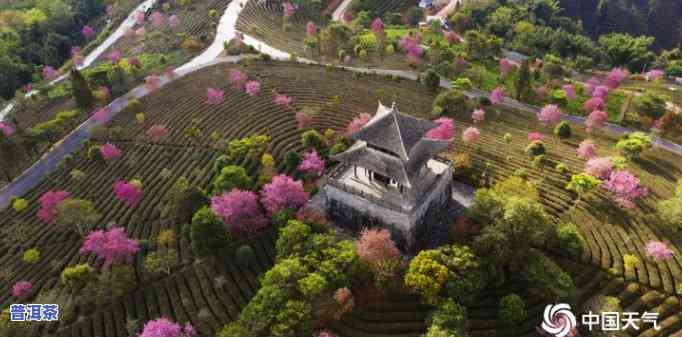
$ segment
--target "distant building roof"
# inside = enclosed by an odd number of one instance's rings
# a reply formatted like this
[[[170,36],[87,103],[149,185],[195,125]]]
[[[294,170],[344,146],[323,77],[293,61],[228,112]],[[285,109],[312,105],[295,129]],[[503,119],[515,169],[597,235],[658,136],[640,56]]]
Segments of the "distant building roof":
[[[529,59],[529,57],[525,55],[515,51],[503,50],[503,56],[508,59],[519,64],[528,59]]]
[[[346,151],[335,156],[335,160],[354,164],[363,167],[392,178],[410,189],[413,182],[422,166],[430,159],[449,145],[448,141],[424,138],[429,130],[438,126],[436,123],[401,113],[394,105],[390,108],[379,103],[376,115],[361,129],[351,136],[358,142]]]

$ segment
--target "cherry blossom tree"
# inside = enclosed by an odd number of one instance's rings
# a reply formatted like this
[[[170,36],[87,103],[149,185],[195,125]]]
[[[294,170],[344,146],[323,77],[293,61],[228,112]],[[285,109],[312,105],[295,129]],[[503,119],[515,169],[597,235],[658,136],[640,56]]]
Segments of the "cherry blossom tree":
[[[595,157],[588,160],[585,167],[585,172],[596,178],[603,179],[608,179],[613,171],[614,165],[611,159],[607,157]]]
[[[241,71],[237,69],[231,69],[229,72],[229,77],[231,85],[236,89],[241,90],[242,90],[245,84],[247,79],[247,75]]]
[[[657,69],[653,69],[644,74],[646,81],[655,81],[661,78],[665,73],[664,71]]]
[[[473,127],[468,127],[470,128],[465,129],[462,134],[462,139],[464,143],[471,144],[475,142],[479,139],[480,135],[480,131],[477,128]]]
[[[451,140],[454,136],[454,124],[452,119],[448,118],[440,118],[434,121],[438,124],[438,126],[430,130],[426,133],[425,138],[444,140]]]
[[[290,108],[293,101],[293,98],[284,94],[277,94],[274,98],[274,102],[275,104]]]
[[[551,105],[545,105],[537,115],[538,121],[546,125],[551,125],[556,123],[561,120],[562,114],[560,108],[556,105],[551,104]]]
[[[152,92],[156,90],[160,87],[161,82],[159,76],[153,73],[146,77],[145,78],[145,88],[150,92]]]
[[[8,124],[4,122],[0,121],[0,130],[2,134],[6,137],[10,137],[15,131],[13,127]]]
[[[114,145],[110,143],[105,143],[107,144],[102,145],[99,150],[102,157],[105,161],[111,161],[119,159],[122,155],[122,151],[117,147]]]
[[[261,191],[261,202],[269,214],[272,215],[284,209],[290,209],[295,211],[302,206],[308,201],[309,197],[308,193],[304,191],[302,181],[294,181],[292,178],[285,175],[278,175],[273,178],[271,183],[265,185]]]
[[[592,97],[596,97],[600,98],[604,101],[606,101],[608,97],[608,95],[611,89],[607,86],[600,85],[595,88],[592,93]]]
[[[602,188],[610,192],[614,201],[623,208],[630,208],[634,207],[633,201],[641,197],[648,195],[648,191],[646,187],[640,186],[640,180],[633,174],[626,170],[617,170],[619,171],[614,171],[610,174],[609,179],[602,184]]]
[[[139,203],[142,198],[143,194],[142,187],[139,181],[134,181],[128,182],[120,180],[113,185],[114,192],[117,198],[118,199],[125,204],[130,207],[136,207]]]
[[[82,254],[87,253],[93,253],[98,259],[103,260],[103,267],[107,268],[112,265],[131,263],[135,254],[141,249],[137,240],[130,239],[122,227],[114,227],[106,231],[104,230],[98,230],[92,231],[87,235],[83,244],[79,252]]]
[[[145,13],[140,11],[138,11],[135,15],[136,24],[139,25],[143,25],[145,22]]]
[[[372,117],[369,114],[365,113],[361,113],[361,114],[352,119],[350,123],[347,125],[346,130],[346,135],[351,135],[359,131],[367,124]]]
[[[512,70],[514,66],[512,62],[509,59],[505,58],[501,58],[499,61],[500,74],[504,77],[508,75]]]
[[[545,99],[547,95],[547,91],[546,87],[542,86],[537,86],[539,87],[534,88],[534,91],[536,99],[541,101]]]
[[[245,92],[251,96],[255,96],[259,94],[261,89],[261,85],[260,82],[256,81],[248,81],[245,86]]]
[[[113,50],[107,54],[107,59],[113,64],[115,64],[119,62],[122,56],[120,51],[116,50]]]
[[[172,15],[168,18],[168,24],[171,29],[177,29],[175,28],[179,27],[180,21],[176,14]]]
[[[528,143],[529,142],[540,141],[544,138],[543,134],[542,134],[538,132],[529,132],[527,136]]]
[[[63,191],[48,191],[43,194],[39,199],[40,209],[37,213],[37,217],[45,223],[53,223],[54,220],[57,214],[57,207],[66,199],[70,196],[70,193]]]
[[[149,321],[145,324],[142,333],[137,337],[195,337],[196,333],[194,328],[188,321],[184,327],[182,327],[178,324],[171,321],[164,317],[162,317],[155,320]]]
[[[230,191],[211,198],[211,210],[217,215],[221,217],[227,229],[234,235],[238,236],[250,233],[255,233],[263,229],[267,224],[267,220],[263,215],[258,203],[258,197],[256,193],[249,191],[243,191],[235,188]]]
[[[503,102],[505,93],[503,89],[499,87],[494,89],[493,89],[491,93],[489,98],[492,104],[499,104]]]
[[[307,174],[311,174],[318,177],[322,175],[325,168],[325,161],[321,159],[316,150],[313,149],[309,152],[305,153],[301,162],[298,167],[298,171],[299,170]]]
[[[584,103],[583,107],[586,112],[591,112],[597,110],[603,110],[605,106],[605,103],[603,99],[599,97],[592,97]]]
[[[592,132],[596,129],[601,129],[604,125],[608,117],[606,112],[599,110],[593,110],[587,118],[585,123],[588,134]]]
[[[94,112],[92,116],[95,121],[99,123],[106,123],[109,119],[110,112],[108,107],[105,106],[98,110]]]
[[[651,258],[658,261],[667,261],[673,257],[673,253],[671,249],[664,242],[651,240],[652,241],[647,242],[645,249],[646,251],[646,255]]]
[[[305,112],[301,111],[298,111],[295,116],[297,123],[298,130],[299,129],[304,129],[309,127],[313,120],[313,117],[309,114]]]
[[[166,20],[165,16],[159,11],[155,11],[150,15],[149,19],[153,27],[158,28],[162,27],[165,24]]]
[[[625,79],[629,76],[629,72],[626,70],[622,68],[613,68],[608,74],[605,80],[606,85],[610,88],[614,89],[620,86]]]
[[[164,69],[164,77],[165,75],[168,80],[173,79],[178,76],[178,75],[176,71],[173,67],[169,66]]]
[[[575,101],[576,99],[576,90],[574,86],[570,84],[567,84],[562,87],[564,93],[569,101]]]
[[[168,131],[164,125],[154,124],[156,125],[152,125],[147,131],[146,134],[152,142],[159,142],[167,137],[168,133]]]
[[[316,37],[317,33],[317,28],[316,24],[312,21],[308,21],[306,25],[306,33],[308,38],[312,38]]]
[[[74,65],[78,66],[82,66],[83,64],[84,58],[81,54],[81,50],[80,47],[72,47],[71,50],[71,55]]]
[[[372,31],[375,35],[379,34],[383,34],[384,30],[384,26],[383,22],[380,17],[379,19],[378,17],[374,19],[371,24],[370,27]]]
[[[50,80],[52,80],[58,77],[60,75],[59,74],[53,67],[49,66],[44,66],[42,72],[44,78],[49,81]]]
[[[597,147],[592,140],[588,139],[586,139],[579,144],[577,151],[578,157],[582,159],[587,160],[592,158],[596,156],[596,151]]]
[[[585,87],[585,92],[589,94],[590,95],[592,95],[595,88],[600,85],[600,82],[597,78],[593,77],[592,77],[586,82]]]
[[[481,123],[485,121],[485,117],[486,113],[483,109],[477,109],[473,111],[471,117],[474,123]]]
[[[93,38],[96,34],[96,33],[92,27],[88,25],[86,25],[82,28],[81,33],[81,34],[84,38],[89,40],[89,39]]]
[[[33,286],[31,282],[22,280],[15,283],[12,288],[12,296],[16,298],[18,300],[24,300],[28,299],[31,295],[33,291]]]
[[[388,262],[396,263],[400,258],[400,252],[395,243],[391,238],[390,232],[386,229],[363,229],[356,244],[356,250],[360,260],[368,265],[373,270],[379,269],[381,265]]]
[[[207,103],[210,105],[218,105],[224,102],[225,98],[224,96],[225,92],[224,91],[213,88],[207,88]]]

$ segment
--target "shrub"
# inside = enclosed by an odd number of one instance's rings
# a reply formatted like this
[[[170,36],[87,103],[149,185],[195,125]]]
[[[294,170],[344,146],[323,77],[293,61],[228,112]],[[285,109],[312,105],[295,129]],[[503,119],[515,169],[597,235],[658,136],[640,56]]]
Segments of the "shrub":
[[[312,298],[320,294],[327,286],[327,281],[324,276],[323,276],[318,273],[310,273],[305,277],[298,280],[298,289],[305,297]]]
[[[678,230],[682,229],[682,179],[678,180],[675,192],[673,196],[669,199],[659,201],[657,206],[658,212],[660,216],[664,223],[673,228]]]
[[[640,115],[641,116],[645,116],[655,120],[661,118],[665,114],[666,110],[666,103],[665,98],[649,90],[647,90],[641,95],[634,97],[634,106]]]
[[[242,166],[233,165],[229,165],[224,167],[220,170],[213,183],[213,194],[218,195],[224,192],[228,192],[234,189],[248,190],[252,186],[252,182],[246,171]]]
[[[15,198],[12,202],[12,206],[15,211],[15,212],[19,213],[26,209],[28,207],[28,203],[25,199],[21,198]]]
[[[163,250],[156,251],[147,255],[144,260],[144,266],[147,271],[153,274],[161,273],[165,273],[166,275],[170,275],[172,268],[176,266],[179,262],[178,257],[178,252],[174,249],[165,249]]]
[[[207,207],[203,207],[193,215],[190,233],[192,250],[197,256],[202,257],[213,255],[221,255],[225,253],[227,248],[232,240],[225,228],[220,218],[216,215]]]
[[[71,198],[68,198],[57,206],[57,212],[56,223],[75,231],[82,236],[88,229],[96,224],[100,220],[101,215],[94,207],[93,203],[87,200]]]
[[[520,323],[524,321],[527,317],[527,313],[525,304],[523,300],[519,295],[513,293],[501,298],[498,307],[498,317],[504,322],[510,325],[515,325]]]
[[[252,247],[248,244],[244,244],[238,248],[235,254],[236,261],[239,265],[244,267],[251,266],[255,265],[256,261],[256,256],[254,251]]]
[[[466,334],[467,312],[465,307],[457,303],[452,298],[448,298],[438,305],[435,310],[431,314],[429,318],[431,328],[432,327],[437,327],[444,330],[452,336],[462,336]]]
[[[624,136],[618,141],[616,145],[616,149],[619,150],[622,155],[629,159],[635,159],[639,158],[640,154],[644,151],[652,147],[652,140],[650,136],[642,132],[634,132]]]
[[[430,90],[434,92],[438,90],[440,86],[440,77],[437,72],[433,69],[428,69],[427,71],[422,74],[421,80],[422,84],[428,88]]]
[[[60,276],[60,280],[62,285],[73,291],[77,291],[85,287],[96,279],[96,275],[94,270],[88,263],[82,263],[84,264],[79,264],[72,267],[68,267],[63,270]]]
[[[563,121],[556,125],[554,129],[554,134],[562,140],[570,138],[572,134],[571,128],[568,122],[564,121]]]
[[[521,274],[533,286],[546,292],[547,296],[554,297],[561,299],[566,299],[572,296],[575,291],[575,286],[571,277],[562,270],[557,264],[547,257],[537,251],[530,256],[525,263],[525,267]]]
[[[343,142],[338,142],[332,146],[330,150],[329,155],[332,156],[339,154],[345,151],[346,151],[347,147]]]
[[[536,140],[534,141],[533,141],[527,146],[526,151],[529,155],[536,156],[544,155],[546,151],[545,148],[544,143],[540,140]]]
[[[567,174],[569,171],[568,166],[567,168],[566,164],[560,162],[555,166],[555,170],[559,173],[563,175]]]
[[[322,150],[324,146],[324,140],[323,136],[318,133],[317,131],[313,130],[308,130],[302,134],[301,139],[303,145],[307,150],[314,149],[318,151]]]
[[[572,256],[579,257],[582,252],[585,245],[584,239],[579,232],[577,227],[573,224],[569,223],[565,223],[556,227],[556,237],[558,245],[560,250],[566,252]]]
[[[451,115],[455,116],[458,115],[462,115],[462,116],[466,113],[468,108],[466,96],[462,92],[458,90],[453,90],[449,91],[443,92],[437,95],[432,104],[433,108],[438,108],[442,109],[442,113]]]
[[[23,262],[27,263],[28,264],[33,264],[39,261],[40,259],[40,251],[36,248],[31,248],[33,249],[26,250],[23,255],[22,258]]]

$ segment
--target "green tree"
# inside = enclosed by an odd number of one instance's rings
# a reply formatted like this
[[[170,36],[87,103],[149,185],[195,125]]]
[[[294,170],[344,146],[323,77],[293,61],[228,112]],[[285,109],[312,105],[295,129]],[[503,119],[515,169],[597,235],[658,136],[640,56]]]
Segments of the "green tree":
[[[97,224],[101,217],[101,215],[95,208],[92,202],[82,199],[68,198],[57,206],[57,212],[56,223],[60,225],[76,231],[79,235],[84,236],[88,229]]]
[[[665,224],[676,230],[682,230],[682,180],[678,180],[674,195],[670,198],[659,201],[657,207],[658,213]]]
[[[648,90],[641,95],[637,96],[634,100],[634,104],[635,108],[641,116],[646,116],[655,120],[663,116],[666,112],[666,105],[665,98],[661,96],[652,91]]]
[[[70,73],[72,94],[76,102],[76,105],[82,110],[88,110],[94,107],[95,102],[95,98],[87,82],[78,69],[73,68]]]
[[[436,71],[432,68],[429,68],[427,71],[422,74],[421,79],[422,84],[427,87],[430,91],[435,92],[440,88],[440,77]]]
[[[600,180],[586,173],[579,173],[581,174],[572,175],[570,181],[565,188],[578,194],[578,199],[577,197],[576,203],[583,198],[584,195],[595,188],[601,184]]]
[[[224,254],[230,245],[231,239],[223,224],[221,219],[211,211],[208,207],[204,207],[197,212],[193,217],[190,232],[192,246],[192,250],[197,256],[201,257]]]
[[[635,37],[628,34],[620,33],[613,33],[599,37],[599,42],[605,53],[611,65],[615,67],[625,66],[632,72],[641,72],[645,66],[655,60],[655,54],[649,50],[654,42],[654,37],[643,36]]]
[[[638,159],[642,152],[652,147],[652,138],[648,134],[641,132],[635,132],[622,136],[616,144],[616,149],[625,157],[629,159]]]
[[[571,128],[568,122],[564,121],[561,122],[555,126],[554,130],[554,134],[562,140],[564,140],[570,138],[572,134]]]
[[[513,293],[508,295],[501,298],[498,307],[498,317],[504,322],[510,325],[514,325],[518,324],[522,322],[527,318],[528,314],[526,310],[526,306],[524,300],[518,295]]]
[[[249,190],[252,186],[252,182],[246,171],[242,166],[234,165],[229,165],[222,168],[220,172],[213,182],[213,193],[215,196],[224,192],[228,192],[236,188],[242,190]]]

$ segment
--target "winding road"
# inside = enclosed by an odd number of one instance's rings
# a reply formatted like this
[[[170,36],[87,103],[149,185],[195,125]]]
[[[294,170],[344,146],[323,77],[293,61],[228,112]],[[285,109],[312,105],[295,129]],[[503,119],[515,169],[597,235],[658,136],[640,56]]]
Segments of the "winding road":
[[[90,130],[102,123],[90,118],[79,126],[61,141],[54,145],[52,149],[14,180],[0,190],[0,210],[8,206],[12,197],[17,196],[23,196],[45,178],[49,173],[53,172],[66,155],[75,152],[83,146],[83,142],[88,139]],[[239,56],[216,58],[222,50],[223,43],[233,38],[236,32],[235,25],[240,12],[249,0],[233,0],[230,4],[221,18],[215,40],[204,52],[186,64],[176,69],[176,74],[174,78],[161,77],[160,88],[177,78],[184,76],[198,70],[215,64],[227,62],[237,62],[244,57]],[[126,94],[113,100],[108,106],[110,113],[105,123],[112,119],[116,114],[126,107],[131,99],[139,99],[150,93],[144,86],[140,85]],[[411,80],[418,80],[419,74],[415,72],[402,70],[376,69],[336,66],[350,71],[388,76],[395,76]],[[244,35],[244,42],[276,60],[290,60],[290,54],[270,46],[265,43],[248,35]],[[535,114],[539,111],[538,107],[531,106],[506,97],[502,105],[525,112]],[[659,138],[655,136],[653,145],[682,156],[682,146]],[[612,124],[606,124],[605,129],[617,134],[629,133],[633,130]],[[562,119],[581,125],[585,125],[585,117],[564,115]],[[488,97],[489,93],[478,90],[469,90],[464,93],[470,97]],[[320,64],[304,58],[297,58],[298,62],[310,64]],[[451,85],[449,81],[441,79],[441,87],[450,89]]]

